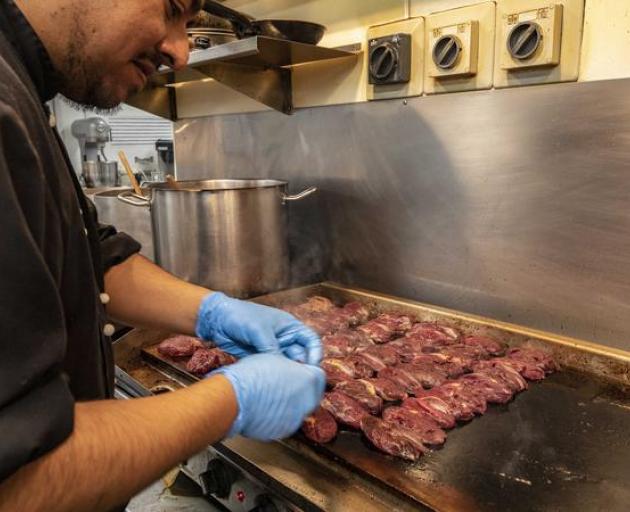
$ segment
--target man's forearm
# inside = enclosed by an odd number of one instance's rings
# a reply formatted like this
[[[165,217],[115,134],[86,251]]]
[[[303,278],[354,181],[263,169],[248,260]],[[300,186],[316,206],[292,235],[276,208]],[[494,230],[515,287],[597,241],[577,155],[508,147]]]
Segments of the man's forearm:
[[[123,503],[180,462],[222,438],[229,429],[237,413],[236,397],[229,381],[220,375],[173,393],[135,400],[91,402],[76,405],[75,431],[65,442],[52,452],[21,469],[9,479],[0,485],[0,512],[27,511],[31,512],[82,511],[107,511]]]
[[[139,327],[147,327],[189,334],[194,334],[198,309],[202,299],[210,290],[187,283],[173,276],[140,255],[135,255],[121,264],[110,269],[105,276],[105,286],[110,299],[107,309],[112,318],[128,325]]]

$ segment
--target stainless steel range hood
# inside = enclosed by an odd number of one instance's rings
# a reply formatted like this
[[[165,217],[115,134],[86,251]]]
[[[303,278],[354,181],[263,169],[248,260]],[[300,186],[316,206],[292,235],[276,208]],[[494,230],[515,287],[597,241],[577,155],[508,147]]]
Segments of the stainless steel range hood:
[[[190,82],[213,79],[269,107],[286,114],[293,113],[292,67],[320,61],[345,58],[349,60],[350,70],[361,49],[361,44],[340,48],[330,48],[260,36],[257,36],[228,43],[204,50],[198,50],[191,53],[188,67],[182,71],[174,72],[168,68],[162,68],[152,80],[145,90],[128,101],[130,105],[172,120],[177,120],[176,99],[176,90],[179,85]]]

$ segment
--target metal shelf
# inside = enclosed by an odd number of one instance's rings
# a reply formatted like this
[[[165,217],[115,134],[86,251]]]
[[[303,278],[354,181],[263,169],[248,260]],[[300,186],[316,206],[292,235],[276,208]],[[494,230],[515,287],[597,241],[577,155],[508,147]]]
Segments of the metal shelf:
[[[205,50],[193,51],[186,69],[176,72],[166,68],[162,68],[143,92],[129,100],[129,104],[173,120],[177,118],[176,112],[175,89],[178,85],[194,81],[213,79],[276,110],[289,114],[293,112],[292,91],[292,67],[311,63],[343,58],[355,60],[360,52],[361,44],[340,48],[329,48],[260,36],[257,36],[224,44]]]

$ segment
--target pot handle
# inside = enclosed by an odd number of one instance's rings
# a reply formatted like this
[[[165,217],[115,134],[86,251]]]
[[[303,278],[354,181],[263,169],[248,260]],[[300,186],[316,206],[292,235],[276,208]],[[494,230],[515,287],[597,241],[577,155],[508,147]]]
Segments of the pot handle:
[[[150,207],[151,203],[150,199],[143,196],[138,195],[131,191],[126,191],[118,194],[117,199],[122,202],[129,205],[136,207]]]
[[[318,187],[312,186],[297,194],[293,195],[283,194],[283,203],[297,201],[301,200],[313,194],[318,191]]]

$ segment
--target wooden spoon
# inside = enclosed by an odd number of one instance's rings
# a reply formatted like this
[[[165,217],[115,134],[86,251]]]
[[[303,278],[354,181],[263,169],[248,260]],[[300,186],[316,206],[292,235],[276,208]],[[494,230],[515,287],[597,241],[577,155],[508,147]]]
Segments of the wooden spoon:
[[[121,150],[118,155],[125,169],[136,194],[140,196],[143,196],[141,189],[137,181],[127,158],[125,152]]]

